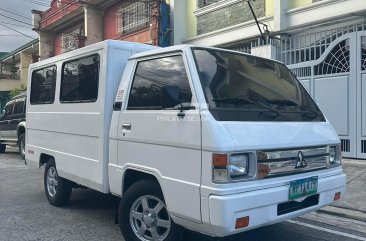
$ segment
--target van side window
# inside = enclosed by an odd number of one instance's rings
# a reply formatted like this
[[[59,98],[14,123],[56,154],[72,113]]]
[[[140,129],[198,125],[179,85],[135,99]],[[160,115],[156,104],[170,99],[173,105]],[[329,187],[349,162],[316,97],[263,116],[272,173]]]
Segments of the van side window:
[[[140,110],[144,109],[153,110],[158,110],[162,109],[161,100],[161,88],[166,85],[174,85],[180,87],[180,99],[181,103],[191,103],[192,95],[182,55],[176,55],[178,56],[173,56],[143,61],[138,63],[131,89],[127,109],[132,110]]]
[[[30,103],[33,104],[52,104],[54,101],[55,92],[56,70],[56,66],[52,66],[43,69],[37,70],[32,72],[31,86]]]
[[[23,100],[19,100],[15,102],[13,113],[14,115],[19,114],[23,114],[24,112],[24,98]]]
[[[99,75],[99,55],[94,55],[67,62],[63,64],[61,82],[61,86],[60,101],[64,103],[71,102],[73,103],[78,102],[93,102],[97,100],[98,93]]]

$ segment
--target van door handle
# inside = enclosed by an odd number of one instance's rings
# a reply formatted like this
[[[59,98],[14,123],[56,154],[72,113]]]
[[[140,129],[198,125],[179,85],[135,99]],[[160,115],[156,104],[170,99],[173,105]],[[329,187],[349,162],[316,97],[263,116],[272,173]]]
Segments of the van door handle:
[[[130,123],[125,123],[123,124],[122,125],[122,131],[131,131],[131,127],[132,127]]]

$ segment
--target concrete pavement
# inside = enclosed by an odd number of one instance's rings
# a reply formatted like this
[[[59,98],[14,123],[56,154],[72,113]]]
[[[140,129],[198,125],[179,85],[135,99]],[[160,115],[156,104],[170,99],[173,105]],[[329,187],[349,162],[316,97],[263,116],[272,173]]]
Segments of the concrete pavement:
[[[344,171],[347,176],[347,184],[346,193],[341,199],[341,200],[333,204],[318,211],[321,212],[348,218],[355,219],[361,221],[366,222],[366,160],[361,160],[349,159],[343,158],[343,165]]]

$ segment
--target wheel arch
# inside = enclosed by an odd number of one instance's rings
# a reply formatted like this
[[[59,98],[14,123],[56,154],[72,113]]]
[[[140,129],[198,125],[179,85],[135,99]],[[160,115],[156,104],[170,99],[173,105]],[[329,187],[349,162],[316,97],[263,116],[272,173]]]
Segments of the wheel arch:
[[[25,121],[21,122],[20,122],[17,128],[17,137],[19,141],[19,137],[21,134],[25,134],[26,129],[26,125]]]
[[[55,158],[53,156],[43,153],[40,154],[39,163],[39,167],[43,166],[43,165],[47,164],[47,162],[51,159],[49,158],[53,158],[54,162],[55,160]],[[55,164],[56,166],[56,161]]]
[[[160,187],[163,193],[163,196],[165,196],[164,193],[161,183],[154,173],[143,170],[133,169],[135,168],[129,168],[125,170],[122,179],[122,190],[121,194],[123,195],[129,187],[138,181],[143,179],[147,179],[155,181]]]

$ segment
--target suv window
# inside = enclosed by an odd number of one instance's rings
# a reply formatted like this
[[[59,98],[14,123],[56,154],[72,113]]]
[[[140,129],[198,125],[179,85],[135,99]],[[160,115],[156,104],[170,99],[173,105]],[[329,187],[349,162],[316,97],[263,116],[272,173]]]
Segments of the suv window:
[[[172,85],[179,86],[180,90],[180,99],[181,103],[191,103],[192,95],[182,55],[178,55],[176,56],[164,57],[150,60],[142,61],[138,63],[131,89],[127,109],[132,110],[142,110],[140,109],[158,110],[162,109],[161,100],[161,87],[168,85]]]
[[[14,101],[10,102],[5,106],[5,111],[4,116],[8,116],[12,115],[13,110],[14,106]]]
[[[52,104],[54,101],[55,92],[56,70],[56,66],[52,66],[50,67],[44,68],[39,70],[33,71],[32,75],[31,84],[30,103],[33,104]]]
[[[19,114],[23,114],[24,112],[24,103],[25,103],[24,99],[20,100],[19,100],[15,102],[13,113],[14,115]]]
[[[66,102],[93,102],[97,100],[98,93],[99,75],[99,55],[93,55],[64,63],[62,70],[61,85],[60,101],[65,103]]]

